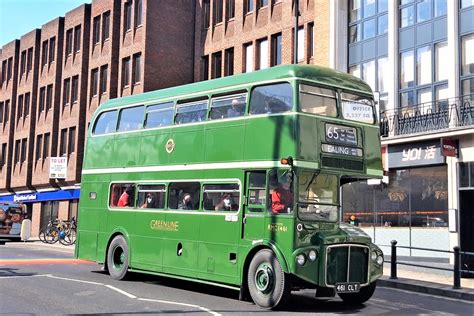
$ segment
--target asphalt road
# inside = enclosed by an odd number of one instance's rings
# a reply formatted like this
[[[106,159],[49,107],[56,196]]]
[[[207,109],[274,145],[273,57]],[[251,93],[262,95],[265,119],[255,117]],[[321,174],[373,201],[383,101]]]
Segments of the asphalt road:
[[[283,315],[328,314],[372,314],[405,315],[428,314],[473,315],[474,304],[470,302],[380,287],[376,291],[372,299],[365,304],[353,307],[344,306],[338,297],[329,300],[314,298],[314,291],[304,291],[294,292],[289,302],[282,310],[275,312],[264,310],[249,302],[239,301],[237,292],[216,287],[148,275],[135,274],[127,281],[114,281],[94,263],[73,259],[71,251],[34,244],[8,243],[0,248],[0,314],[34,314],[41,315],[64,314],[139,315],[168,314],[185,315],[248,315],[279,314]]]

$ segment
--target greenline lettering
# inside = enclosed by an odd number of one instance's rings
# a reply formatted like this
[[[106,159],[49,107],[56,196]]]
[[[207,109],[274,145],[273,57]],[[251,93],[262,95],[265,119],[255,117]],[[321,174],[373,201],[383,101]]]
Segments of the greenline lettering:
[[[154,230],[167,231],[178,231],[179,226],[179,222],[177,221],[169,221],[155,220],[151,220],[150,223],[150,228]]]

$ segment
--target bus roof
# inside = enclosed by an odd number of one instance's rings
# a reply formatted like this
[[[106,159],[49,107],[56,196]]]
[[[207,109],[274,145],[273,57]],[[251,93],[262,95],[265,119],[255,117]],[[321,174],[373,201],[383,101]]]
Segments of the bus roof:
[[[310,65],[283,65],[249,73],[245,73],[216,79],[203,81],[159,90],[144,93],[110,100],[103,103],[100,107],[101,110],[121,106],[125,104],[133,104],[150,102],[158,99],[162,99],[217,89],[271,80],[283,80],[293,78],[302,78],[314,81],[326,86],[362,92],[371,94],[372,90],[365,82],[351,75],[325,67]]]

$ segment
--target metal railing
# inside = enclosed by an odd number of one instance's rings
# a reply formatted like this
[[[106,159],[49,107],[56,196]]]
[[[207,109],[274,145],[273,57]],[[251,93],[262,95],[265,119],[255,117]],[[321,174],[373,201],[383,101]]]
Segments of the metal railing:
[[[424,103],[408,107],[402,107],[397,109],[382,111],[380,114],[380,129],[382,138],[403,135],[410,135],[435,131],[458,129],[471,126],[474,126],[474,104],[473,102],[474,96],[465,96],[458,98],[448,99]]]
[[[390,273],[390,279],[398,279],[397,274],[397,264],[431,269],[438,270],[448,271],[453,272],[453,289],[461,289],[461,273],[468,274],[474,276],[474,271],[466,270],[461,269],[461,255],[470,256],[474,256],[473,252],[460,251],[460,248],[457,246],[453,247],[453,251],[434,249],[414,247],[402,246],[397,246],[397,241],[393,240],[391,243]],[[406,262],[398,261],[397,258],[397,248],[410,249],[443,253],[454,254],[454,264],[453,269],[423,265]],[[381,246],[387,246],[386,244]]]

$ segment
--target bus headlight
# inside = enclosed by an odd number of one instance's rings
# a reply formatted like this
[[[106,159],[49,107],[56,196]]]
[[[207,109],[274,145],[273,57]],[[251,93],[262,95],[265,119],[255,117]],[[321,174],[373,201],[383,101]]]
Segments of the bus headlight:
[[[317,252],[314,250],[310,250],[308,254],[309,261],[314,262],[317,258]]]
[[[301,266],[303,266],[306,262],[306,256],[304,254],[300,254],[295,258],[297,259],[297,263]]]
[[[377,263],[378,265],[382,265],[384,261],[383,254],[379,254],[377,258]]]
[[[372,261],[376,261],[378,256],[377,252],[374,250],[371,252],[371,259]]]

